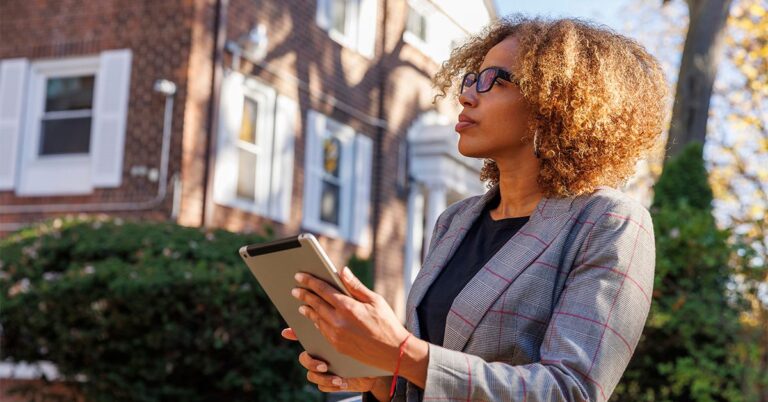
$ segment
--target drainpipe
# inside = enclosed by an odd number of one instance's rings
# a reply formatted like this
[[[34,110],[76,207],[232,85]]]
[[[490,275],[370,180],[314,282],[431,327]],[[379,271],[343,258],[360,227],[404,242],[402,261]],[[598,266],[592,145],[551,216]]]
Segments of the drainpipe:
[[[215,168],[216,143],[215,139],[218,125],[218,107],[220,100],[220,90],[223,72],[222,67],[222,57],[226,39],[226,23],[229,0],[216,0],[215,11],[213,47],[212,52],[212,69],[210,95],[208,106],[204,160],[202,212],[200,222],[203,227],[211,227],[213,218],[213,177],[211,173]]]
[[[374,278],[376,278],[378,249],[377,245],[379,222],[381,211],[381,193],[382,161],[383,161],[381,149],[383,143],[386,135],[386,125],[377,125],[376,140],[374,149],[378,149],[375,153],[374,186],[374,201],[372,219],[372,235],[371,258],[373,264]],[[383,0],[383,7],[384,10],[382,19],[381,48],[378,61],[379,75],[379,93],[377,117],[379,121],[386,121],[384,104],[387,78],[386,66],[382,65],[382,61],[387,59],[387,27],[388,11],[389,0]]]
[[[50,213],[57,212],[102,212],[135,211],[154,209],[165,200],[167,192],[170,146],[173,108],[176,86],[173,82],[163,79],[155,81],[154,90],[166,96],[165,104],[162,145],[158,189],[156,195],[151,199],[139,202],[90,203],[50,204],[24,205],[11,205],[3,206],[0,210],[0,214]],[[0,231],[7,227],[15,229],[27,222],[12,222],[10,223],[0,223]],[[174,188],[179,188],[179,178],[177,173],[173,175]],[[154,175],[151,169],[150,176]]]

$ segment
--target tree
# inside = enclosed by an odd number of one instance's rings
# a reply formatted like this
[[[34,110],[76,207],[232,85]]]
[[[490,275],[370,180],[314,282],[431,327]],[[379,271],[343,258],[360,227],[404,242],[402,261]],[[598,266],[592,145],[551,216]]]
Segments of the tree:
[[[656,186],[653,204],[651,208],[656,240],[656,272],[651,310],[643,335],[621,383],[617,388],[611,400],[684,402],[689,401],[744,401],[741,392],[741,381],[745,369],[735,353],[738,347],[740,299],[727,292],[730,275],[729,261],[731,250],[728,244],[729,231],[717,229],[712,212],[712,194],[702,156],[702,144],[693,142],[669,161]]]
[[[691,141],[705,142],[710,101],[718,65],[723,53],[725,26],[732,0],[686,0],[689,11],[689,25],[680,66],[669,134],[668,147],[670,155],[676,155]],[[662,0],[666,4],[671,0]]]

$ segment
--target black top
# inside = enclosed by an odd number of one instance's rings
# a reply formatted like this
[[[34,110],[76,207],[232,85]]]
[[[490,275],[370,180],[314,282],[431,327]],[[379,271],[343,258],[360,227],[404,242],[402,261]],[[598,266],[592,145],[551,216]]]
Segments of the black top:
[[[466,285],[497,251],[528,221],[530,217],[520,217],[492,220],[490,210],[497,207],[500,201],[500,197],[498,193],[493,199],[488,202],[479,217],[471,226],[455,253],[426,292],[417,308],[417,312],[420,325],[421,337],[425,341],[442,346],[447,315],[455,298]]]

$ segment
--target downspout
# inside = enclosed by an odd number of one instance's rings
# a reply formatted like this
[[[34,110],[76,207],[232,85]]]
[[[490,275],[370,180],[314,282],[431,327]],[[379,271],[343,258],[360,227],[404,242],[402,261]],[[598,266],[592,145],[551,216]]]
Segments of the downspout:
[[[382,154],[381,150],[384,139],[386,135],[387,126],[381,125],[377,127],[375,152],[374,187],[374,204],[372,222],[372,235],[371,258],[373,262],[374,280],[376,275],[378,249],[377,244],[379,223],[381,212],[381,200]],[[381,33],[381,47],[377,64],[379,69],[379,90],[378,109],[377,116],[379,121],[387,121],[384,117],[385,111],[384,107],[386,84],[388,75],[387,70],[388,66],[383,65],[382,61],[387,60],[387,36],[388,0],[383,0],[383,13]]]
[[[203,189],[202,209],[200,221],[202,227],[211,227],[213,218],[213,204],[212,200],[213,182],[211,173],[215,168],[215,140],[218,124],[218,108],[222,75],[221,60],[226,39],[226,14],[229,0],[216,0],[213,32],[214,36],[213,40],[214,44],[212,52],[212,67],[211,84],[206,126],[206,135],[204,156]]]
[[[108,203],[87,203],[6,205],[0,208],[0,214],[50,213],[55,212],[102,212],[135,211],[154,209],[165,200],[167,193],[170,147],[174,99],[176,91],[176,86],[173,82],[163,79],[155,81],[154,90],[165,96],[165,104],[163,126],[161,156],[160,154],[158,189],[156,194],[153,198],[143,201],[112,202]],[[174,189],[178,187],[178,174],[174,173],[173,178]],[[11,225],[15,223],[2,223],[0,227],[2,231],[2,225]]]

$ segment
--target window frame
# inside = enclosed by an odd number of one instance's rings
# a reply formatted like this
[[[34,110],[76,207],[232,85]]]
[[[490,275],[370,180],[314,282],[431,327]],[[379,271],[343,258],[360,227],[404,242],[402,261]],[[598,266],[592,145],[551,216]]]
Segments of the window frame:
[[[340,31],[334,27],[332,19],[334,0],[318,0],[315,20],[317,25],[326,32],[331,39],[343,46],[353,50],[369,60],[375,56],[376,40],[378,29],[379,0],[343,0],[345,5],[345,32]],[[374,19],[374,23],[370,24],[370,19]]]
[[[310,123],[306,134],[316,137],[312,140],[317,147],[307,146],[306,153],[314,152],[320,155],[305,155],[309,160],[318,162],[321,166],[310,166],[310,171],[304,174],[305,180],[319,180],[311,194],[306,194],[307,186],[305,185],[303,217],[302,226],[312,231],[331,237],[351,240],[349,235],[352,229],[353,211],[353,199],[355,148],[355,138],[356,134],[353,128],[318,112],[311,110],[307,114],[321,115],[324,120],[322,132],[317,133],[315,124]],[[321,220],[322,182],[325,174],[323,166],[323,141],[332,136],[338,138],[341,145],[339,168],[340,195],[338,216],[340,221],[338,225]],[[308,117],[307,121],[314,121]]]
[[[245,151],[255,151],[257,160],[256,165],[257,173],[255,179],[267,177],[266,186],[256,184],[253,202],[237,195],[237,187],[233,188],[233,193],[215,200],[219,204],[255,214],[272,218],[270,212],[273,167],[275,130],[277,93],[275,89],[258,81],[252,77],[246,77],[243,83],[243,95],[242,100],[238,101],[239,109],[243,109],[247,97],[256,101],[257,107],[256,127],[257,143],[263,144],[258,146],[240,145],[239,132],[227,132],[223,129],[220,135],[228,135],[233,147],[238,151],[245,148],[252,148]],[[236,165],[239,175],[239,152]],[[237,183],[238,176],[234,180]],[[241,114],[241,125],[243,116]]]
[[[27,92],[26,115],[24,127],[22,131],[21,164],[20,178],[16,191],[18,195],[64,195],[89,194],[93,192],[94,186],[92,180],[92,161],[95,151],[93,147],[96,127],[95,121],[97,117],[96,103],[98,102],[95,85],[91,116],[90,144],[88,153],[43,155],[39,153],[42,137],[42,119],[45,113],[45,104],[48,79],[94,75],[94,82],[98,82],[100,70],[100,55],[59,59],[47,59],[30,62],[29,88]],[[36,185],[25,178],[28,170],[32,169],[56,172],[67,171],[67,175],[57,175],[56,182],[57,188],[50,191],[41,191]]]

